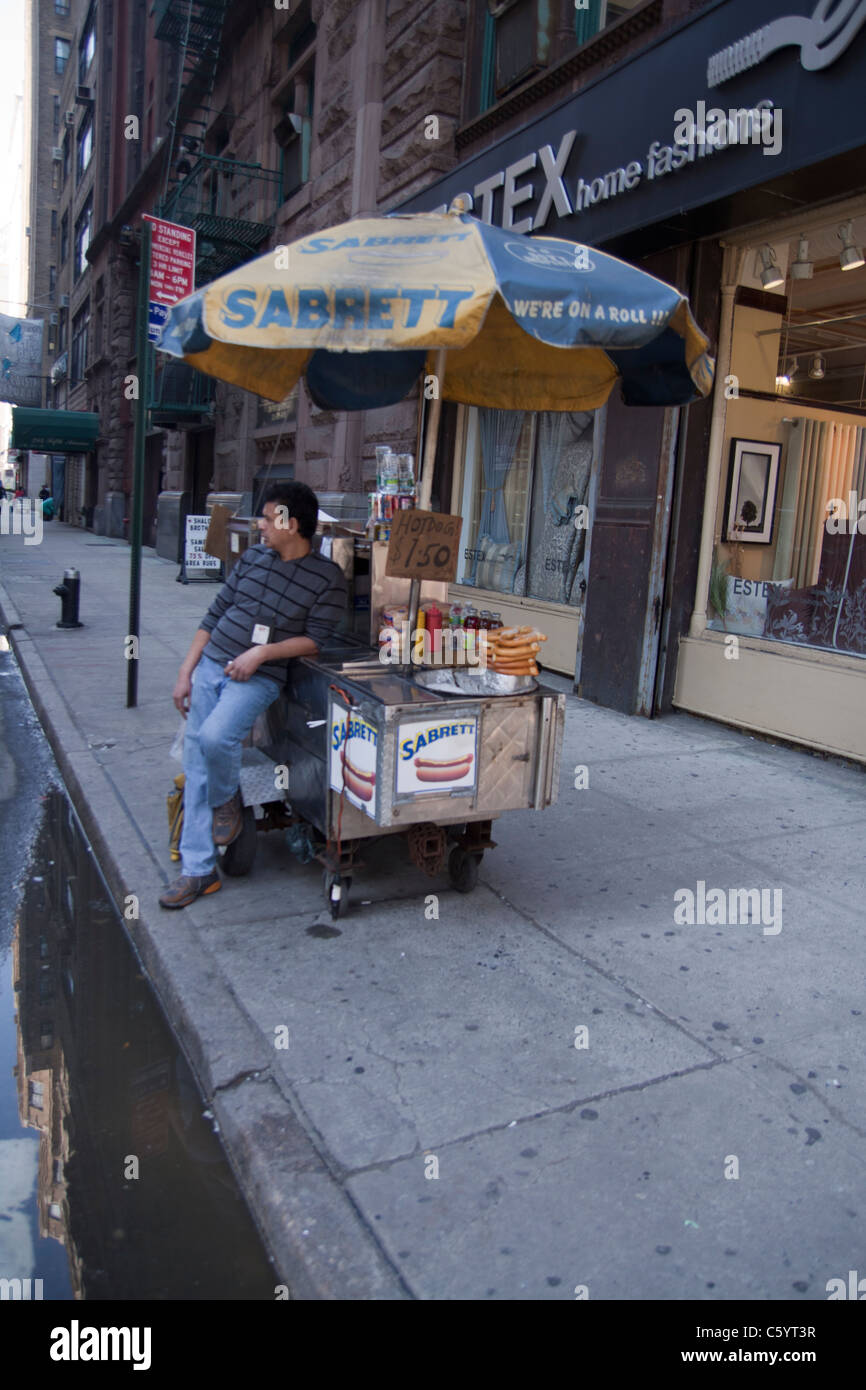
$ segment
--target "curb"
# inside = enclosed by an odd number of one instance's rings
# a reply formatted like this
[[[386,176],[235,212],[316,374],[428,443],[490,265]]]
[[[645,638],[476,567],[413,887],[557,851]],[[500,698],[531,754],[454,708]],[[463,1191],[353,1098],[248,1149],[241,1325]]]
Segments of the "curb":
[[[218,1122],[225,1152],[278,1275],[298,1300],[400,1300],[412,1297],[270,1072],[270,1054],[264,1039],[246,1014],[209,947],[192,908],[183,909],[183,931],[177,930],[179,916],[141,907],[138,918],[123,925],[175,1035]],[[0,582],[0,621],[6,628],[27,689],[72,801],[120,913],[134,882],[139,903],[153,903],[168,881],[108,769],[95,761],[5,587]]]

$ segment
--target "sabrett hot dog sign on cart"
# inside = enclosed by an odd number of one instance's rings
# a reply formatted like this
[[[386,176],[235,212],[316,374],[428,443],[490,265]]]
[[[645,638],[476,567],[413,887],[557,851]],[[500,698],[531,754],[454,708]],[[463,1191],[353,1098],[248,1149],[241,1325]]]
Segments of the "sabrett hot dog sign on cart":
[[[330,753],[330,786],[340,792],[344,783],[343,769],[345,765],[345,788],[348,799],[375,820],[376,813],[376,775],[378,730],[357,714],[347,715],[346,707],[335,700],[331,707],[329,747]],[[346,755],[344,765],[343,758],[344,743]]]
[[[450,720],[400,722],[397,734],[397,759],[396,792],[398,796],[426,792],[442,794],[452,789],[473,790],[477,779],[477,744],[478,718],[453,716]]]

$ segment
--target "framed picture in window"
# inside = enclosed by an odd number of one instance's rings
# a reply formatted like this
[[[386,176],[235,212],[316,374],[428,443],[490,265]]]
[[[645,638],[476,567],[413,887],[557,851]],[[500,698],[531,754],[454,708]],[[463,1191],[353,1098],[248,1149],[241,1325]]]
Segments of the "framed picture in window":
[[[772,540],[781,445],[775,443],[737,439],[731,441],[731,456],[725,513],[724,540],[736,543],[770,544]]]

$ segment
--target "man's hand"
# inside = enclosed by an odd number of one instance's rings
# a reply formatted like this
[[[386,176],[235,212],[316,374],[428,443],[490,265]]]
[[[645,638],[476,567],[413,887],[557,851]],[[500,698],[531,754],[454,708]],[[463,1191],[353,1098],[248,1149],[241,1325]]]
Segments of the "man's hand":
[[[237,657],[227,662],[224,671],[231,679],[241,681],[249,680],[256,672],[264,659],[261,647],[257,646],[242,653]]]
[[[188,715],[191,687],[191,675],[182,670],[179,674],[173,693],[173,703],[184,719]]]

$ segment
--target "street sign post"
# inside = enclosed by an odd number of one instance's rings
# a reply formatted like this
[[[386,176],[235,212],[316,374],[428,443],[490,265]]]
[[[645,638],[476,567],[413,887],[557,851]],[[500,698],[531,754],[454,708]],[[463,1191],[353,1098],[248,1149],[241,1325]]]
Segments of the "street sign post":
[[[151,225],[151,263],[148,314],[148,340],[157,343],[170,306],[194,291],[196,236],[195,230],[145,214],[142,220]]]
[[[148,425],[148,405],[150,392],[152,344],[158,341],[170,306],[194,289],[196,235],[194,230],[150,215],[143,215],[137,311],[137,345],[136,368],[138,387],[135,413],[133,491],[131,508],[129,625],[125,653],[127,661],[127,708],[137,705],[139,651],[141,560],[146,436]]]

